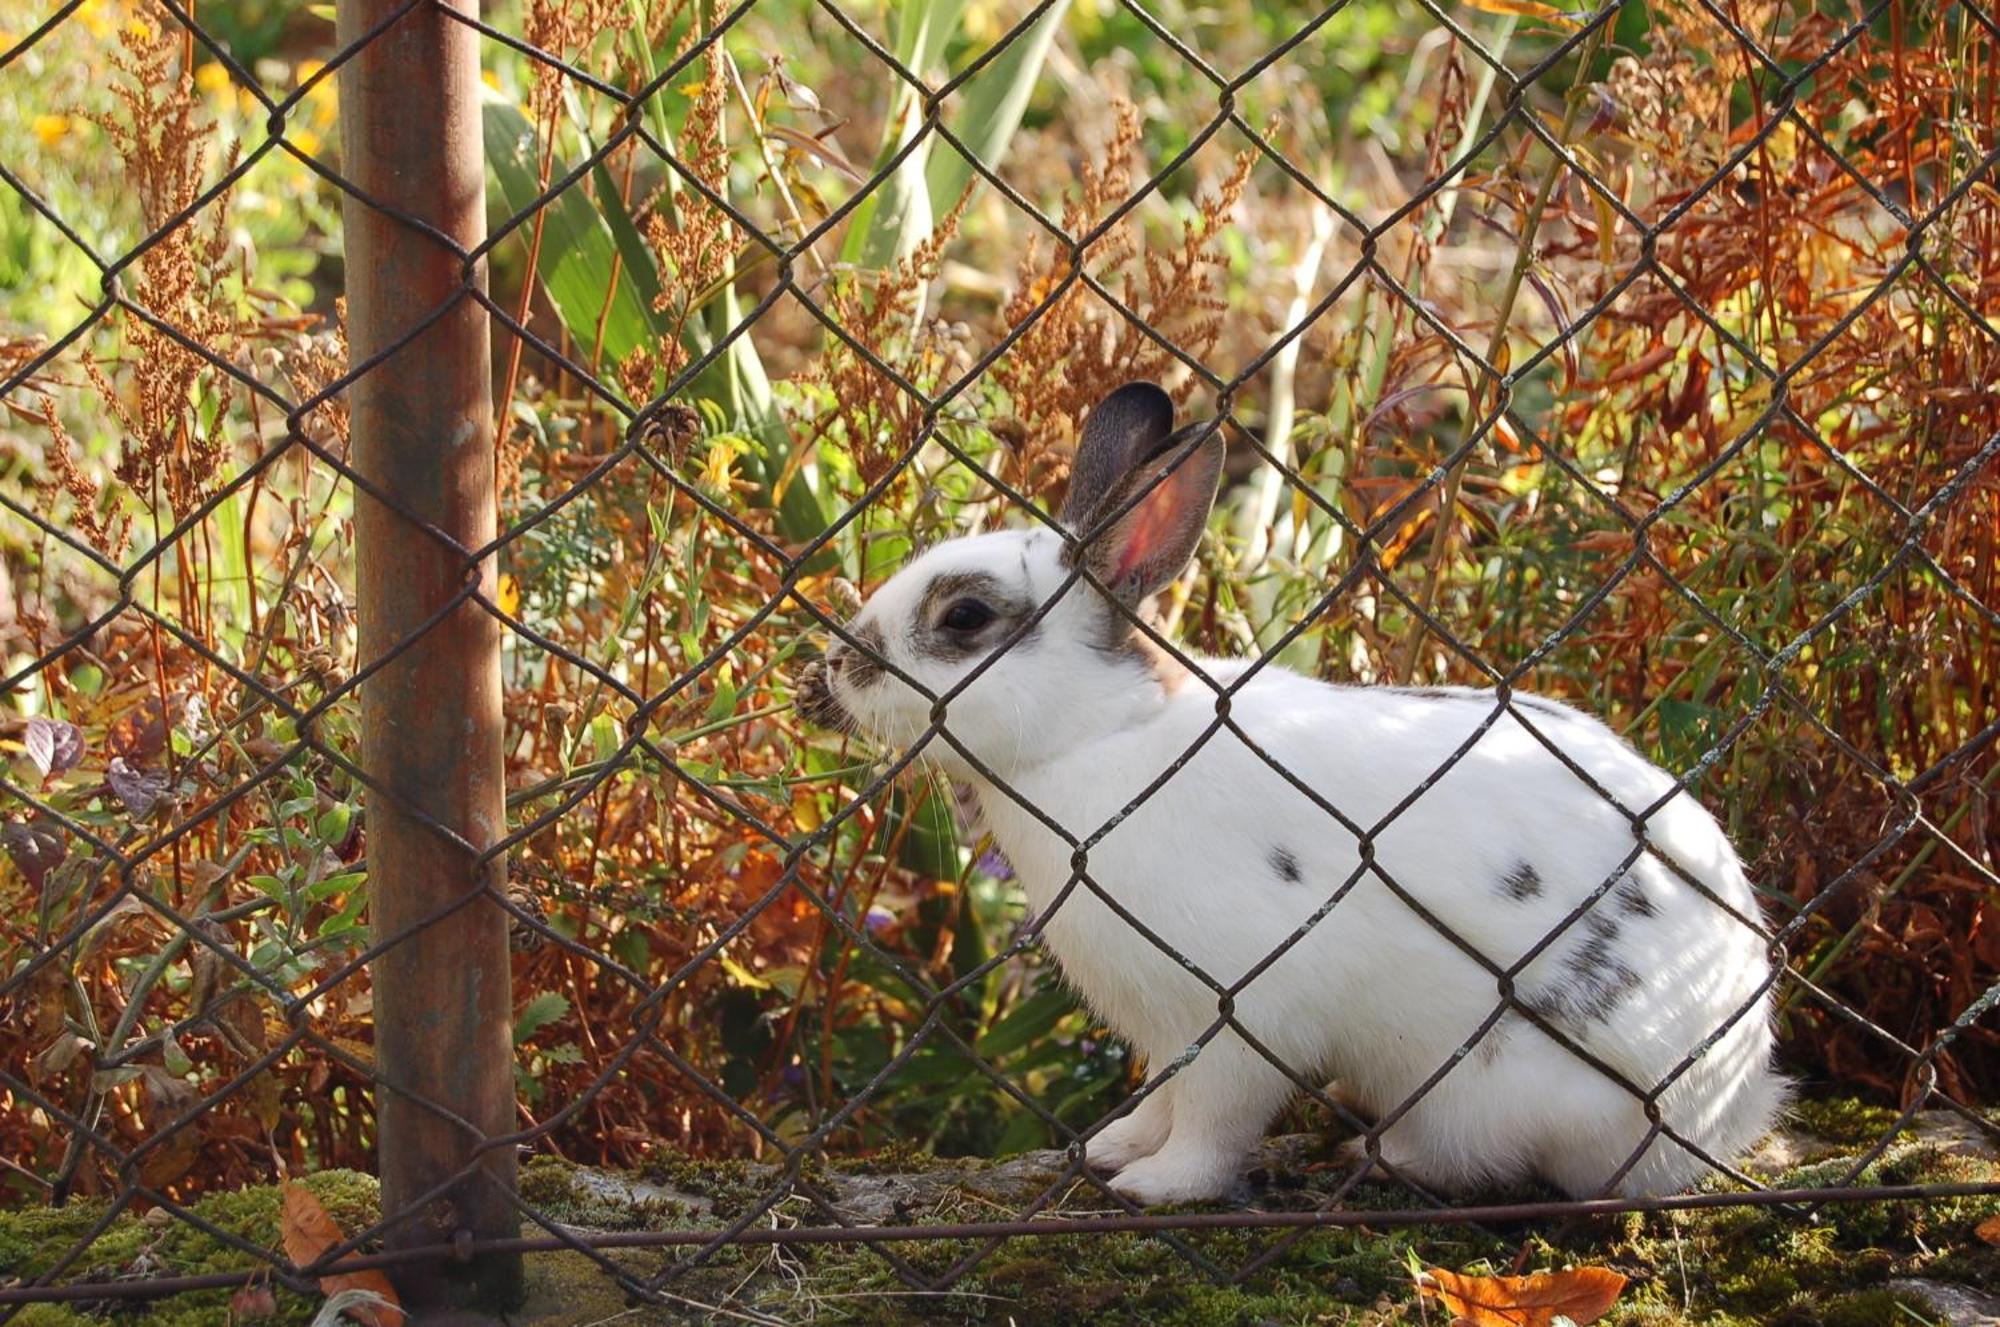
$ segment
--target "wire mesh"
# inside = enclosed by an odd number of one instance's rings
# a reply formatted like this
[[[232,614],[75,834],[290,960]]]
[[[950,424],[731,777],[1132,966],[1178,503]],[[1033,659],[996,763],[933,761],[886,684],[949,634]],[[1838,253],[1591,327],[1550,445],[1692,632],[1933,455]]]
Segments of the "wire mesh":
[[[1258,82],[1355,6],[1333,3],[1231,74],[1133,0],[1118,9],[1159,55],[1196,71],[1213,101],[1175,108],[1176,146],[1099,216],[1052,216],[974,145],[979,129],[954,114],[968,89],[1063,20],[1061,0],[1030,5],[941,83],[834,0],[813,15],[889,77],[907,118],[879,164],[840,203],[774,228],[672,134],[663,107],[717,68],[741,81],[729,44],[756,1],[717,11],[648,77],[623,87],[563,56],[546,33],[411,0],[278,95],[190,6],[159,0],[152,17],[264,117],[265,137],[110,256],[6,161],[0,181],[95,272],[99,295],[68,333],[15,357],[0,390],[27,417],[50,372],[112,319],[143,328],[282,425],[248,463],[192,497],[135,557],[114,552],[30,494],[0,490],[5,512],[111,585],[108,605],[6,667],[9,694],[33,692],[124,623],[238,689],[235,713],[208,718],[162,696],[151,736],[111,753],[97,797],[144,808],[115,836],[43,784],[6,774],[8,854],[40,900],[39,929],[0,997],[51,1037],[51,1054],[0,1068],[0,1090],[61,1142],[49,1168],[22,1177],[55,1202],[85,1188],[109,1203],[57,1263],[0,1292],[0,1304],[156,1296],[271,1277],[305,1291],[320,1273],[492,1252],[576,1251],[636,1296],[671,1299],[675,1277],[735,1247],[865,1244],[915,1288],[949,1289],[1015,1237],[1143,1231],[1168,1241],[1197,1273],[1249,1276],[1314,1226],[1499,1222],[1727,1205],[1774,1206],[1801,1218],[1827,1203],[1994,1194],[1995,1184],[1872,1184],[1869,1169],[1924,1111],[1950,1111],[1977,1135],[2000,1137],[1965,1078],[1939,1072],[1963,1043],[1991,1044],[2000,985],[1989,982],[1922,1023],[1887,1027],[1800,962],[1799,937],[1911,838],[1993,899],[2000,877],[1926,801],[1943,787],[1967,788],[1982,819],[1998,719],[1974,710],[1963,743],[1923,767],[1882,763],[1828,722],[1798,685],[1833,630],[1905,575],[1922,575],[1989,634],[2000,616],[1925,540],[1992,483],[2000,437],[1926,459],[1921,486],[1895,492],[1795,400],[1825,356],[1898,291],[1919,287],[1998,345],[1989,289],[1964,280],[1956,253],[1926,247],[1955,210],[1987,202],[2000,152],[1969,112],[1964,168],[1900,182],[1870,178],[1801,104],[1828,68],[1903,18],[1891,0],[1785,32],[1701,0],[1760,99],[1707,175],[1649,217],[1609,183],[1578,125],[1603,110],[1590,73],[1618,42],[1619,4],[1577,11],[1518,69],[1457,10],[1424,1],[1421,23],[1490,84],[1491,118],[1442,150],[1398,206],[1372,219],[1284,152],[1242,109]],[[950,726],[951,707],[1074,595],[1120,602],[1079,554],[1060,588],[946,690],[931,690],[829,597],[827,571],[929,455],[962,469],[1010,515],[1083,551],[1111,529],[1067,529],[957,427],[979,385],[1068,300],[1085,297],[1109,312],[1150,364],[1214,400],[1213,417],[1175,437],[1185,456],[1219,435],[1295,512],[1336,531],[1342,558],[1280,629],[1255,638],[1247,665],[1219,675],[1152,618],[1119,606],[1130,632],[1214,702],[1203,728],[1112,815],[1088,825],[1022,794]],[[238,941],[298,899],[243,880],[205,845],[243,813],[283,845],[288,820],[327,813],[295,779],[321,770],[414,817],[482,869],[580,822],[603,834],[607,788],[636,770],[743,845],[738,897],[682,917],[688,938],[670,964],[550,920],[533,866],[451,905],[503,907],[521,948],[626,993],[610,1051],[510,1133],[479,1131],[374,1064],[354,1001],[370,963],[444,917],[441,912],[290,969]],[[670,1077],[766,1162],[734,1209],[696,1227],[594,1234],[514,1193],[524,1237],[367,1253],[404,1213],[380,1212],[306,1266],[203,1211],[188,1180],[220,1117],[269,1118],[273,1066],[310,1061],[361,1110],[391,1092],[475,1135],[462,1180],[489,1154],[547,1146],[635,1081]],[[1148,1213],[1085,1161],[1116,1110],[1079,1123],[1002,1065],[965,1012],[1064,912],[1100,905],[1205,992],[1214,1012],[1180,1055],[1147,1065],[1115,1107],[1142,1107],[1222,1045],[1241,1048],[1362,1142],[1343,1177],[1301,1209]],[[146,263],[189,235],[268,160],[289,161],[459,262],[459,288],[393,344],[300,387],[146,304]],[[407,22],[441,17],[523,57],[554,95],[613,106],[609,128],[574,165],[553,162],[474,249],[362,193],[300,135],[303,115],[357,54]],[[262,649],[227,650],[162,602],[157,586],[287,465],[399,512],[461,569],[462,591],[380,656],[275,682]],[[617,426],[481,547],[457,541],[356,470],[331,419],[346,390],[468,302],[489,315],[512,383],[524,357]],[[561,665],[621,721],[591,727],[592,758],[510,798],[507,833],[485,848],[407,805],[359,752],[341,707],[454,612],[497,621],[512,651]],[[1209,973],[1090,867],[1102,844],[1214,743],[1236,743],[1324,818],[1297,831],[1351,841],[1356,862],[1275,950],[1229,979]],[[1376,854],[1384,835],[1502,726],[1525,734],[1633,830],[1630,851],[1533,944],[1501,960]],[[1322,209],[1356,260],[1325,293],[1304,297],[1257,353],[1226,373],[1101,273],[1106,245],[1213,144],[1232,142]],[[1405,918],[1492,979],[1492,1010],[1385,1110],[1362,1112],[1244,1022],[1237,1000],[1366,887],[1400,900]],[[825,869],[944,752],[1069,852],[1068,874],[1007,942],[941,980],[894,950]],[[503,246],[564,243],[567,204],[637,154],[667,173],[666,193],[717,218],[709,245],[730,254],[728,315],[639,375],[614,372],[526,296],[511,308],[481,277]],[[1237,710],[1293,647],[1364,595],[1410,622],[1405,656],[1481,682],[1488,695],[1447,760],[1362,820],[1272,753]],[[1586,934],[1642,860],[1656,863],[1744,926],[1774,962],[1768,978],[1659,1079],[1632,1082],[1521,984],[1535,961]],[[1648,1132],[1594,1196],[1495,1203],[1453,1198],[1385,1155],[1383,1136],[1506,1028],[1538,1033],[1640,1106]],[[741,618],[638,674],[482,583],[482,571],[589,513],[597,492],[637,474],[708,539],[739,547],[762,576]],[[943,153],[1058,255],[1003,336],[925,381],[870,335],[866,301],[843,301],[822,248],[897,199],[921,153]],[[687,406],[765,323],[790,311],[870,374],[901,428],[840,510],[800,539],[690,471],[689,455],[715,424]],[[1899,1070],[1896,1118],[1836,1178],[1812,1189],[1773,1187],[1667,1122],[1661,1097],[1775,992],[1786,1008],[1840,1023]],[[862,765],[812,826],[766,811],[780,796],[664,735],[663,722],[741,673],[744,643],[794,616],[931,703],[929,724],[895,756]],[[1344,502],[1248,404],[1330,313],[1378,299],[1443,343],[1467,375],[1467,427],[1389,500],[1369,510]],[[1804,446],[1901,527],[1900,544],[1803,630],[1762,639],[1664,548],[1703,487],[1777,448]],[[1524,689],[1617,596],[1645,582],[1753,683],[1649,804],[1621,800],[1564,747],[1567,728]],[[1775,920],[1736,908],[1647,837],[1648,823],[1683,794],[1722,793],[1738,742],[1774,714],[1814,735],[1892,808],[1881,831]],[[829,1097],[786,1110],[703,1061],[677,1001],[762,928],[798,925],[842,964],[858,956],[895,986],[902,1019],[892,1051]],[[1828,178],[1864,194],[1902,243],[1893,263],[1851,281],[1819,333],[1785,359],[1704,303],[1667,251],[1717,192],[1769,188],[1773,152],[1823,158]],[[1504,314],[1485,348],[1397,263],[1412,220],[1450,194],[1487,187],[1483,164],[1510,152],[1549,162],[1532,218],[1559,192],[1623,233],[1636,258],[1518,360]],[[1503,445],[1552,469],[1621,534],[1612,558],[1537,644],[1502,667],[1461,634],[1409,544],[1412,527],[1458,510],[1473,459]],[[1650,494],[1580,463],[1541,387],[1586,334],[1639,297],[1699,326],[1761,407],[1673,489]],[[834,1197],[821,1162],[899,1080],[942,1055],[1066,1149],[1056,1170],[991,1219],[861,1221]],[[246,1257],[257,1272],[95,1276],[92,1250],[122,1215],[144,1208],[199,1230]],[[69,997],[81,959],[115,927],[139,924],[165,938],[153,961],[127,970],[115,1028],[84,1027]],[[1619,1197],[1617,1183],[1655,1146],[1693,1152],[1716,1187],[1676,1197]],[[80,764],[75,728],[43,717],[21,727],[27,755],[52,779]],[[296,888],[359,900],[363,839],[356,828]],[[28,63],[54,32],[88,21],[89,0],[69,0],[0,52],[0,78]],[[227,1027],[229,1071],[188,1081],[180,1041]],[[184,963],[202,990],[163,1018],[146,999]],[[1182,1235],[1219,1227],[1271,1236],[1220,1256]],[[1970,43],[2000,35],[1984,7],[1949,6]],[[225,778],[212,756],[227,749],[249,773]],[[1516,264],[1505,302],[1539,278]],[[625,1251],[670,1248],[670,1261],[630,1261]],[[1385,1182],[1393,1203],[1357,1201]]]

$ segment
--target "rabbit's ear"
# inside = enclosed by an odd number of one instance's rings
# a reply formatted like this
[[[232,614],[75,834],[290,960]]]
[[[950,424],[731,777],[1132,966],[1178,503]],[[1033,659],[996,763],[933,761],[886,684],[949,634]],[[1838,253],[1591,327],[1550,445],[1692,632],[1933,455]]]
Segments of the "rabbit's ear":
[[[1102,585],[1130,607],[1174,582],[1195,553],[1217,492],[1225,451],[1219,420],[1192,427],[1168,438],[1163,454],[1126,476],[1105,498],[1100,511],[1111,523],[1090,538],[1083,552],[1087,567]],[[1136,504],[1116,516],[1139,493]]]
[[[1104,499],[1143,463],[1159,454],[1172,435],[1175,408],[1168,394],[1152,382],[1134,381],[1117,388],[1092,408],[1082,428],[1060,521],[1077,533],[1087,528],[1102,507]]]

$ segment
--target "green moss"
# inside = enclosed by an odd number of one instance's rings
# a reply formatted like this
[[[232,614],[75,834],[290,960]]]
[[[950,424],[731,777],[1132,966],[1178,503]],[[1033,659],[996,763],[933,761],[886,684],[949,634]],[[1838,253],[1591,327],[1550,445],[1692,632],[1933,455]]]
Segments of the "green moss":
[[[639,1177],[711,1201],[715,1215],[726,1219],[740,1216],[770,1192],[780,1173],[776,1167],[734,1159],[696,1161],[678,1152],[662,1149],[647,1160],[637,1173]]]
[[[1898,1120],[1899,1112],[1851,1098],[1827,1098],[1816,1100],[1801,1100],[1794,1103],[1789,1112],[1789,1123],[1803,1132],[1836,1143],[1851,1146],[1864,1146],[1880,1139]]]
[[[536,1157],[519,1172],[518,1189],[521,1199],[543,1216],[563,1224],[598,1230],[658,1229],[686,1223],[690,1210],[686,1205],[664,1197],[625,1197],[609,1185],[594,1186],[583,1181],[578,1167],[557,1157]]]
[[[1770,1209],[1710,1209],[1502,1227],[1326,1228],[1298,1231],[1220,1230],[1017,1239],[990,1251],[976,1241],[731,1248],[698,1259],[689,1251],[618,1251],[617,1263],[642,1278],[672,1266],[666,1304],[635,1306],[592,1260],[568,1253],[531,1258],[524,1327],[568,1327],[617,1317],[622,1327],[737,1322],[747,1313],[831,1327],[920,1327],[1017,1322],[1045,1327],[1220,1327],[1249,1322],[1411,1327],[1426,1320],[1413,1295],[1407,1260],[1465,1270],[1606,1265],[1630,1278],[1610,1327],[1906,1327],[1913,1321],[1886,1285],[1901,1276],[1968,1285],[2000,1284],[2000,1252],[1975,1238],[1974,1227],[2000,1211],[2000,1197],[1826,1205],[1813,1222]],[[643,1178],[714,1205],[708,1213],[656,1198],[622,1199],[615,1186],[582,1183],[575,1167],[543,1158],[523,1169],[522,1196],[555,1219],[601,1229],[719,1226],[762,1199],[782,1172],[768,1163],[699,1163],[668,1154],[648,1165]],[[919,1219],[930,1222],[988,1220],[1009,1210],[982,1189],[992,1168],[897,1152],[815,1166],[811,1174],[831,1185],[870,1175],[932,1176]],[[178,1273],[248,1266],[249,1258],[197,1231],[120,1216],[77,1265],[77,1274],[122,1268],[144,1250]],[[31,1274],[69,1250],[105,1209],[84,1202],[63,1210],[0,1214],[0,1275]],[[1928,1143],[1898,1143],[1866,1170],[1861,1183],[1932,1184],[1997,1179],[2000,1166]],[[279,1194],[269,1187],[202,1199],[201,1216],[261,1247],[276,1240]],[[334,1173],[307,1181],[345,1230],[374,1220],[376,1188],[365,1176]],[[150,1305],[143,1321],[173,1327],[222,1322],[224,1292]],[[1263,1194],[1263,1207],[1314,1205],[1337,1177],[1312,1169]],[[1834,1105],[1814,1117],[1871,1142],[1885,1121],[1872,1108]],[[42,1305],[15,1320],[27,1327],[104,1327],[103,1315]],[[1774,1178],[1781,1186],[1841,1181],[1852,1161],[1826,1158]],[[1408,1205],[1395,1188],[1363,1185],[1346,1204],[1355,1210]],[[305,1323],[312,1305],[284,1294],[278,1323]],[[947,1290],[923,1289],[970,1258],[974,1265]],[[780,1220],[813,1219],[802,1202],[783,1205]],[[1071,1202],[1094,1210],[1103,1204],[1085,1188]]]
[[[1908,1327],[1913,1318],[1904,1311],[1906,1306],[1914,1311],[1924,1308],[1909,1298],[1887,1290],[1873,1290],[1842,1296],[1829,1302],[1822,1302],[1809,1306],[1813,1316],[1804,1320],[1826,1327]],[[1921,1312],[1918,1317],[1928,1319],[1928,1312]]]
[[[190,1222],[146,1217],[124,1211],[69,1265],[64,1281],[117,1277],[142,1258],[159,1275],[188,1275],[241,1270],[266,1265],[263,1260]],[[43,1274],[68,1256],[109,1210],[103,1201],[79,1200],[59,1209],[31,1208],[0,1212],[0,1275],[29,1278]],[[259,1186],[204,1196],[188,1206],[191,1215],[252,1247],[280,1255],[282,1196],[277,1186]],[[328,1171],[301,1180],[343,1231],[359,1231],[378,1219],[379,1193],[375,1179],[350,1171]],[[210,1327],[226,1320],[229,1290],[213,1290],[172,1296],[145,1304],[143,1321],[150,1327]],[[31,1327],[80,1327],[104,1322],[96,1306],[37,1305],[13,1321]],[[311,1321],[315,1302],[279,1288],[277,1317],[266,1320],[275,1327]]]

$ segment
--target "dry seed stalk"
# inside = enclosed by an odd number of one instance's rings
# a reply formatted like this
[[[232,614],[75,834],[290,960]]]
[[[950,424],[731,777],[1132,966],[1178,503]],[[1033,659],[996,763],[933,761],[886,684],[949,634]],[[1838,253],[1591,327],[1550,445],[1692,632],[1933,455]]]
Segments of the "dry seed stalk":
[[[1213,349],[1221,332],[1226,304],[1216,296],[1216,277],[1226,261],[1217,246],[1225,221],[1240,199],[1257,153],[1245,150],[1217,189],[1201,199],[1176,248],[1144,250],[1138,275],[1130,267],[1141,245],[1128,214],[1083,250],[1084,268],[1120,297],[1137,318],[1120,315],[1075,278],[1070,253],[1057,248],[1044,259],[1033,241],[1022,261],[1017,289],[999,315],[1010,329],[1027,321],[1066,279],[1071,282],[994,368],[993,377],[1011,401],[1019,452],[1014,465],[1022,488],[1040,494],[1064,478],[1080,419],[1107,382],[1130,378],[1175,379],[1182,360],[1142,330],[1147,323],[1196,362]],[[1081,237],[1130,198],[1141,131],[1140,114],[1130,102],[1114,103],[1115,127],[1100,166],[1082,162],[1080,195],[1065,204],[1062,220],[1065,233]],[[1188,377],[1173,390],[1183,402],[1196,384]]]

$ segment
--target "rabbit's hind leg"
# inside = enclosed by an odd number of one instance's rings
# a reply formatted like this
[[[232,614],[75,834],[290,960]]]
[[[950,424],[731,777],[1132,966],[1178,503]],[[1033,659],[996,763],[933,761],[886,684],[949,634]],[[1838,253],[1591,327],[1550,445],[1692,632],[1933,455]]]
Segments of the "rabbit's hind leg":
[[[1459,1193],[1465,1186],[1464,1177],[1455,1170],[1441,1168],[1434,1154],[1413,1144],[1407,1136],[1407,1131],[1392,1127],[1382,1135],[1375,1155],[1371,1158],[1366,1136],[1351,1137],[1337,1148],[1337,1160],[1352,1172],[1367,1168],[1362,1178],[1366,1182],[1399,1186],[1427,1196],[1449,1196]]]

